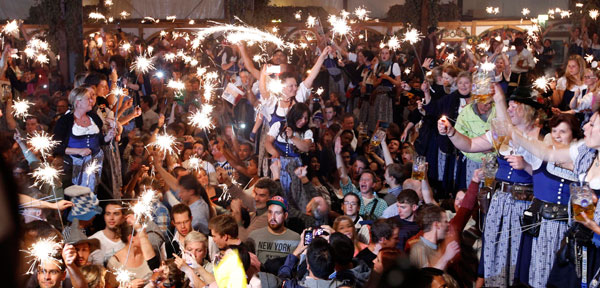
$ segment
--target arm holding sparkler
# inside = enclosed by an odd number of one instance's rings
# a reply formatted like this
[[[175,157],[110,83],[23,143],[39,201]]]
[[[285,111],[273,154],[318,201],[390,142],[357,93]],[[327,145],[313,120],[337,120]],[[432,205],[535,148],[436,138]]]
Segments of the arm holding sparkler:
[[[314,81],[319,73],[323,63],[324,62],[326,57],[328,57],[328,54],[333,52],[332,46],[328,46],[323,49],[323,50],[316,62],[311,69],[309,74],[303,82],[302,82],[307,89],[311,89]]]
[[[456,131],[456,129],[451,125],[449,120],[444,116],[438,120],[438,130],[441,135],[446,135],[451,141],[454,146],[458,149],[464,152],[474,153],[475,152],[486,152],[492,150],[492,145],[486,138],[485,134],[474,138],[470,138]]]
[[[334,147],[334,151],[336,156],[336,166],[339,172],[340,176],[340,180],[343,185],[347,185],[350,183],[350,179],[347,173],[345,165],[341,155],[342,146],[341,143],[341,138],[337,137],[335,141]]]
[[[6,122],[9,130],[15,130],[18,126],[16,121],[13,115],[13,105],[12,92],[8,92],[8,96],[7,98],[5,114],[6,114]]]
[[[240,53],[240,55],[243,61],[246,68],[256,80],[260,78],[260,74],[261,72],[255,67],[246,50],[245,44],[242,43],[244,42],[239,42],[237,46],[238,46]]]
[[[135,107],[133,112],[121,118],[119,118],[119,122],[121,125],[125,125],[131,121],[132,120],[140,116],[141,116],[142,112],[140,107],[138,106],[136,107]],[[125,110],[127,109],[123,109],[123,111]]]
[[[155,151],[151,153],[155,170],[159,173],[169,188],[174,191],[179,191],[179,185],[177,179],[171,174],[162,167],[162,160],[161,162],[162,157],[158,151]]]
[[[36,199],[32,197],[25,194],[19,194],[19,202],[22,207],[27,208],[53,209],[57,209],[57,203],[58,205],[58,209],[61,211],[73,206],[72,202],[65,200],[61,200],[56,203],[52,203],[45,201]]]

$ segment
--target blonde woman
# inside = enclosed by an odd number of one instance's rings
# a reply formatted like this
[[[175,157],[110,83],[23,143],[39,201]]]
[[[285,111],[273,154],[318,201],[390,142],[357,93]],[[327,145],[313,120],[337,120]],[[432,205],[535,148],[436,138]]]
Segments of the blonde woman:
[[[82,171],[86,164],[94,160],[102,167],[104,156],[101,146],[105,145],[111,141],[115,135],[115,129],[109,129],[105,136],[102,128],[103,123],[99,116],[92,111],[94,93],[91,89],[79,87],[72,90],[69,95],[69,102],[71,106],[71,112],[64,114],[57,122],[54,131],[54,140],[58,140],[60,143],[54,151],[54,156],[62,156],[64,161],[64,174],[72,176],[72,184],[85,186],[94,191],[97,184],[97,179],[101,170],[103,169],[99,168],[93,175],[88,175]],[[71,186],[67,181],[66,186]]]
[[[587,87],[587,93],[581,93],[575,94],[570,103],[570,107],[574,113],[581,113],[583,116],[583,124],[587,123],[594,111],[598,109],[599,105],[600,95],[598,93],[600,89],[599,81],[600,75],[600,70],[592,70],[588,68],[584,70],[584,83]]]
[[[565,111],[569,110],[569,104],[574,96],[578,93],[584,94],[587,87],[584,83],[584,70],[586,66],[584,59],[578,55],[571,55],[568,60],[564,76],[558,79],[555,91],[552,96],[552,105],[557,109],[553,109],[554,112]]]

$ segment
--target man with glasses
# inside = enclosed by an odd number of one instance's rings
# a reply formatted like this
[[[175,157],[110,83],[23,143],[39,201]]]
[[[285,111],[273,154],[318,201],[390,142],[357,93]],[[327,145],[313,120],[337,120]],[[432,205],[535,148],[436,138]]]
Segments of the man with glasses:
[[[174,253],[180,255],[184,244],[185,237],[192,231],[192,214],[190,209],[187,205],[183,204],[178,204],[172,207],[171,214],[172,218],[171,223],[175,228],[176,232],[170,243],[165,242],[161,247],[161,256],[162,260],[172,258]]]
[[[360,207],[361,203],[358,195],[354,193],[349,193],[344,196],[342,206],[342,210],[344,213],[344,215],[350,217],[354,221],[355,227],[359,237],[359,241],[365,243],[369,243],[369,232],[368,225],[363,225],[362,222],[364,220],[359,214]]]

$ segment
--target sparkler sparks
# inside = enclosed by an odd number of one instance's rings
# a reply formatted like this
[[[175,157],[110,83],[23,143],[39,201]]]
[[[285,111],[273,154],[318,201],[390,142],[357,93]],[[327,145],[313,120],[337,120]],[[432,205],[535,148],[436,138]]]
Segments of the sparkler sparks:
[[[104,3],[104,5],[108,7],[113,5],[114,4],[112,0],[105,0]]]
[[[152,214],[153,210],[152,205],[156,198],[156,191],[152,189],[146,189],[139,198],[138,202],[133,205],[132,208],[136,221],[149,220],[153,219]]]
[[[561,19],[568,18],[573,14],[568,10],[562,10],[564,11],[560,11],[560,13]]]
[[[499,7],[493,7],[489,6],[491,7],[486,7],[486,12],[489,14],[498,14],[499,12]]]
[[[62,259],[54,257],[60,254],[62,247],[62,243],[55,241],[57,237],[53,237],[39,240],[26,250],[24,250],[28,257],[32,258],[30,261],[31,265],[26,274],[33,274],[37,264],[52,263],[58,266],[62,263]]]
[[[167,87],[175,90],[180,91],[185,89],[185,84],[180,80],[176,80],[170,79],[167,85]]]
[[[172,16],[167,16],[166,19],[168,21],[172,21],[173,23],[176,19],[176,15],[170,15]]]
[[[354,14],[359,20],[364,21],[369,20],[368,15],[370,12],[371,11],[367,11],[364,6],[360,6],[355,9]]]
[[[482,71],[489,72],[494,70],[495,68],[495,64],[491,62],[487,62],[482,63],[480,67]]]
[[[412,46],[413,45],[421,40],[419,39],[425,37],[419,33],[421,32],[414,28],[411,28],[405,33],[403,41],[405,42],[409,42]]]
[[[336,34],[340,35],[341,36],[347,35],[351,30],[351,29],[346,20],[346,18],[342,17],[338,17],[334,15],[329,15],[328,20],[328,21],[332,26],[332,37],[334,38]]]
[[[197,155],[192,155],[188,160],[188,164],[190,169],[194,170],[198,170],[202,167],[200,167],[201,163],[201,159],[197,157],[195,156]]]
[[[400,49],[400,41],[397,36],[394,35],[388,40],[387,45],[388,46],[390,50],[395,50]]]
[[[269,82],[267,85],[267,87],[268,91],[272,93],[277,95],[281,94],[285,85],[279,80],[269,80]]]
[[[553,77],[549,77],[544,76],[537,78],[533,83],[533,87],[543,90],[545,92],[547,92],[548,88],[550,88],[550,82],[554,81],[554,79]]]
[[[155,141],[149,144],[148,145],[148,146],[152,146],[157,149],[161,152],[165,154],[175,154],[179,152],[177,148],[175,147],[176,141],[175,137],[171,135],[164,133],[165,134],[157,135]]]
[[[9,35],[14,37],[18,36],[19,32],[19,24],[17,20],[12,20],[14,21],[7,21],[7,23],[2,29],[2,33],[6,34],[4,35]]]
[[[300,10],[298,11],[294,14],[294,16],[296,20],[301,20],[301,17],[302,11]]]
[[[599,11],[595,9],[589,11],[589,16],[594,20],[596,20],[597,19],[599,15]]]
[[[199,39],[204,39],[209,35],[216,33],[224,33],[227,40],[231,43],[235,44],[240,43],[243,41],[261,43],[270,43],[275,44],[279,49],[287,48],[291,49],[291,45],[278,36],[253,27],[249,27],[240,25],[224,24],[214,26],[205,28],[200,28],[196,34]]]
[[[214,108],[215,107],[209,104],[203,104],[201,108],[191,115],[189,118],[190,123],[189,124],[200,129],[209,129],[213,128],[212,120],[210,116]]]
[[[31,137],[27,141],[33,151],[41,153],[42,159],[46,157],[47,153],[51,152],[51,150],[59,144],[59,141],[54,140],[47,134],[43,131],[40,133],[35,131]]]
[[[315,93],[320,96],[324,91],[325,90],[321,87],[319,87]]]
[[[88,17],[91,19],[93,19],[97,21],[99,20],[103,20],[105,21],[107,20],[105,16],[103,14],[96,12],[91,12]]]
[[[112,272],[115,276],[118,283],[119,281],[119,287],[127,287],[128,283],[135,278],[135,274],[123,268],[119,268]]]
[[[135,61],[132,64],[130,68],[133,72],[134,69],[138,74],[146,74],[148,71],[156,69],[153,63],[154,57],[149,58],[143,55],[138,55],[140,56],[137,56]]]
[[[584,57],[587,62],[590,63],[594,60],[594,56],[590,54],[586,54],[586,56]]]
[[[124,10],[124,11],[121,12],[120,15],[122,19],[124,19],[131,15],[130,13]]]
[[[35,62],[42,64],[46,64],[49,63],[49,59],[47,55],[45,54],[38,54],[35,58]]]
[[[24,119],[30,115],[28,111],[30,107],[33,103],[30,102],[24,99],[22,100],[15,100],[13,104],[13,116],[15,117]]]
[[[87,164],[85,169],[84,172],[86,174],[89,176],[94,174],[98,172],[100,168],[100,164],[98,163],[97,159],[93,159],[92,161]]]
[[[306,26],[309,28],[311,28],[315,26],[316,22],[316,17],[309,15],[307,18]]]
[[[446,58],[444,63],[451,64],[455,63],[456,59],[456,55],[453,53],[449,53]]]
[[[47,163],[42,163],[41,166],[34,170],[31,174],[33,176],[34,180],[33,186],[40,188],[45,184],[49,185],[50,187],[54,188],[56,183],[59,179],[61,172]]]
[[[527,8],[523,8],[521,12],[522,15],[525,16],[526,16],[530,14],[530,10]]]
[[[130,50],[132,46],[131,45],[130,43],[126,42],[121,45],[121,49],[128,51]]]

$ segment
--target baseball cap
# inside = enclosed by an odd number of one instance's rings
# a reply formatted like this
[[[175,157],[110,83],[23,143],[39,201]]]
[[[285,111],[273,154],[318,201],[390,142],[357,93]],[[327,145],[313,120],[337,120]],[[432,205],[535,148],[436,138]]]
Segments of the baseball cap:
[[[287,200],[284,198],[280,196],[274,196],[267,201],[267,207],[271,205],[277,205],[281,206],[284,210],[286,212],[288,211],[288,207]]]

